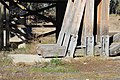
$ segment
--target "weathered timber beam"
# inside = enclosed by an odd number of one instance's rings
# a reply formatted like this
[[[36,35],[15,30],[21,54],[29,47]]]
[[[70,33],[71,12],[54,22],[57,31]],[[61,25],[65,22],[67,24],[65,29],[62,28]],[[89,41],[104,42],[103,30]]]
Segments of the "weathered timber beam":
[[[31,28],[38,27],[44,27],[42,26],[52,28],[56,26],[54,25],[27,25],[27,27],[33,27]]]
[[[56,21],[53,19],[45,16],[41,14],[38,14],[38,18],[41,18],[45,20],[46,21],[53,22],[51,23],[56,24]]]
[[[52,8],[56,6],[56,4],[55,4],[48,6],[38,10],[35,11],[37,12],[41,12],[48,9]]]
[[[36,13],[41,12],[47,9],[52,8],[56,6],[56,4],[55,4],[48,6],[38,10],[34,11],[30,10],[31,9],[25,8],[27,9],[26,12],[30,12],[30,13],[26,13],[27,14],[25,14],[21,16],[26,16],[30,15],[31,12],[33,14],[34,13]],[[16,15],[12,15],[13,18],[17,16]]]
[[[101,5],[100,18],[100,35],[108,35],[109,33],[109,2],[111,1],[107,0],[102,0]]]
[[[67,33],[70,28],[69,28],[70,27],[70,24],[73,24],[71,23],[72,17],[73,17],[73,12],[74,12],[73,9],[74,6],[73,5],[74,3],[70,0],[67,3],[66,11],[64,15],[64,19],[63,18],[62,27],[61,27],[60,33],[59,33],[58,40],[57,40],[57,44],[61,46],[63,45],[63,42],[65,37],[65,33]],[[61,24],[61,20],[60,21],[58,16],[61,16],[60,12],[59,12],[61,8],[60,8],[61,6],[60,6],[60,3],[59,4],[57,4],[57,17],[56,17],[57,18],[57,22],[59,24],[57,30],[58,31],[58,28],[60,29],[60,26],[59,26]],[[73,12],[72,12],[73,11]]]
[[[97,42],[100,42],[100,20],[101,12],[102,0],[98,0],[96,1],[97,3],[96,2],[97,8]]]
[[[81,42],[86,46],[86,50],[85,54],[91,56],[95,55],[94,54],[94,38],[93,34],[94,24],[94,4],[95,4],[94,0],[87,0],[86,3],[85,12],[83,26],[84,24],[83,29],[84,31],[83,32],[84,36],[83,34],[83,39],[81,40],[85,40]]]
[[[53,3],[60,2],[64,2],[68,0],[17,0],[20,2],[34,2],[39,3],[37,2],[42,3]]]
[[[36,38],[45,37],[53,34],[57,31],[56,30],[46,33],[42,34],[37,36]]]
[[[9,11],[9,6],[6,4],[4,0],[0,0],[0,1]]]
[[[32,37],[27,34],[20,31],[16,26],[17,25],[12,25],[13,28],[10,29],[10,31],[16,33],[21,34],[19,35],[26,37],[24,38],[28,39]]]
[[[77,1],[73,4],[75,4],[75,9],[74,7],[75,11],[73,12],[74,14],[73,19],[71,27],[71,33],[69,33],[71,37],[70,40],[70,42],[68,46],[68,55],[70,55],[70,57],[74,57],[74,52],[76,48],[77,44],[78,37],[78,33],[80,28],[80,24],[81,24],[84,12],[85,7],[87,0],[75,0]]]
[[[43,18],[44,20],[52,22],[54,25],[55,23],[55,21],[51,18],[50,18],[38,13],[39,12],[41,12],[45,10],[53,7],[57,5],[54,5],[56,4],[49,6],[36,11],[34,11],[27,9],[27,12],[29,13],[22,15],[20,15],[25,17],[31,15],[36,15],[40,18]],[[12,18],[17,17],[19,16],[17,15],[13,15]]]
[[[20,5],[19,6],[17,2],[14,2],[14,0],[9,0],[9,3],[12,5],[14,5],[19,8],[23,10],[24,10]]]
[[[104,56],[109,56],[109,4],[110,0],[102,0],[101,5],[100,18],[100,30],[101,44],[101,55]]]
[[[93,32],[94,24],[94,0],[87,0],[86,3],[85,14],[84,18],[85,16],[84,20],[84,24],[86,29],[86,36],[93,36]]]

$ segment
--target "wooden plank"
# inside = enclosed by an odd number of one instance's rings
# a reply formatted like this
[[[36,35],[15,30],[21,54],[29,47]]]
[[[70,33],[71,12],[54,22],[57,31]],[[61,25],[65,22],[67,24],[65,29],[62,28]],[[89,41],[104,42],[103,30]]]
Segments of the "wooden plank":
[[[101,37],[101,56],[109,56],[109,35],[104,35],[102,36]]]
[[[86,3],[85,14],[85,18],[84,22],[86,30],[86,36],[93,36],[93,32],[94,24],[94,0],[88,0]]]
[[[78,5],[76,9],[76,11],[74,17],[73,23],[71,29],[72,27],[71,33],[72,35],[70,43],[68,50],[69,52],[70,50],[70,57],[73,57],[74,56],[74,52],[77,44],[78,34],[80,26],[82,19],[83,14],[86,2],[86,0],[82,0],[80,1],[78,0],[79,2],[78,1],[76,5]]]
[[[68,42],[69,44],[69,38],[68,38],[64,38],[64,35],[67,37],[68,34],[70,37],[70,30],[73,17],[74,13],[74,4],[73,6],[74,3],[70,0],[68,2],[66,11],[62,26],[58,39],[57,44],[56,44],[52,46],[51,44],[46,46],[49,46],[48,50],[45,51],[47,51],[44,56],[44,54],[42,55],[43,57],[47,56],[45,57],[49,56],[47,57],[52,56],[50,57],[55,56],[56,52],[56,51],[59,51],[57,50],[61,47],[62,48],[63,46],[63,50],[62,51],[61,49],[62,53],[61,52],[57,52],[58,53],[58,56],[61,56],[62,54],[66,54],[68,44],[67,46]],[[45,48],[46,50],[46,47],[42,48],[44,49]],[[67,39],[68,41],[66,41]]]
[[[94,54],[94,38],[93,34],[94,24],[94,0],[88,0],[86,4],[85,12],[84,25],[86,33],[85,31],[85,33],[86,35],[85,34],[86,40],[86,55],[93,56]]]
[[[120,32],[114,35],[113,36],[113,42],[120,42]]]
[[[68,25],[65,25],[69,27],[66,27],[66,30],[64,35],[63,44],[62,45],[67,47],[69,43],[71,34],[72,29],[73,30],[72,26],[74,18],[74,16],[76,12],[76,10],[78,6],[78,1],[80,0],[77,0],[73,2],[72,1],[73,5],[72,11],[70,8],[70,12],[68,14],[70,13],[71,14],[68,18],[68,23],[65,23]]]
[[[64,46],[68,46],[71,36],[72,33],[70,33],[74,30],[74,26],[73,25],[75,21],[74,21],[76,17],[75,16],[77,12],[77,9],[79,4],[77,3],[81,3],[81,0],[80,1],[76,0],[75,0],[73,6],[72,12],[70,13],[72,17],[71,18],[68,24],[69,27],[68,27],[66,32],[65,35],[63,43]]]
[[[3,21],[2,23],[3,15],[3,6],[0,2],[0,51],[3,47],[3,28],[2,30],[3,26]]]
[[[99,3],[97,7],[97,42],[100,42],[100,22],[101,10],[102,2],[103,1],[99,0]]]
[[[64,2],[68,0],[19,0],[19,2],[30,2],[43,3],[53,3],[60,2]]]
[[[65,48],[66,50],[65,46],[61,46],[54,44],[41,44],[37,46],[37,53],[40,55],[42,55],[42,57],[57,57],[55,58],[60,57],[64,57],[66,52],[64,51],[66,51]]]
[[[62,43],[64,39],[64,34],[65,34],[67,29],[68,29],[70,23],[69,23],[71,19],[72,15],[71,16],[72,12],[71,12],[73,8],[73,2],[70,0],[68,0],[67,6],[64,18],[61,29],[61,31],[60,31],[58,39],[57,44],[62,45]]]
[[[102,0],[101,5],[101,10],[100,23],[100,35],[108,35],[109,33],[109,2],[111,1],[107,0]]]
[[[68,46],[69,48],[70,41],[72,37],[72,33],[74,30],[74,26],[73,25],[75,21],[74,20],[76,19],[75,15],[76,17],[77,10],[80,4],[78,3],[81,3],[81,0],[75,0],[73,6],[71,14],[72,17],[71,18],[68,26],[69,26],[67,29],[67,30],[64,37],[63,46],[66,46],[66,51],[68,51]],[[67,56],[69,56],[68,53]]]
[[[94,20],[93,22],[94,18],[94,0],[88,0],[86,5],[84,17],[83,22],[82,34],[81,41],[81,45],[86,46],[86,37],[88,37],[88,35],[91,36],[93,35],[93,28]]]
[[[100,21],[100,29],[101,43],[101,55],[105,56],[109,56],[109,2],[111,1],[107,0],[102,0],[101,4],[101,8]]]
[[[120,51],[120,43],[112,43],[110,47],[110,54],[111,56],[115,56],[119,55]]]
[[[82,46],[86,46],[86,32],[85,34],[86,30],[84,23],[82,29],[81,41],[81,47],[84,48]],[[83,20],[84,20],[84,19],[83,18]]]

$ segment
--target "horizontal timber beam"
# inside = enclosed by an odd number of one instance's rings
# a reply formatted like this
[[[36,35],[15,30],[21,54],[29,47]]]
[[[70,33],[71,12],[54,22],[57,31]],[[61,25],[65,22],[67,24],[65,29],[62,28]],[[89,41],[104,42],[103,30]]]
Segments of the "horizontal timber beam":
[[[24,2],[34,2],[47,3],[51,3],[60,2],[64,2],[68,0],[19,0],[17,1]]]

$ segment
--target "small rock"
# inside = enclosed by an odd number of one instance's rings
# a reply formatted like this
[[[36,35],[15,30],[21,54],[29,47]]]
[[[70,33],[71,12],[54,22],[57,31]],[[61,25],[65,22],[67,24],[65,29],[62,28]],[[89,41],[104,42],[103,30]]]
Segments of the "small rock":
[[[83,64],[88,64],[86,62]]]

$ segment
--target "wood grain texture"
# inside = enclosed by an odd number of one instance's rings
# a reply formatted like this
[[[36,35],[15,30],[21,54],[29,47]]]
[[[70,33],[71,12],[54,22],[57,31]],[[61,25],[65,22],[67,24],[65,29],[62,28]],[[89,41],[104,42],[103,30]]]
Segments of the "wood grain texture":
[[[60,31],[58,39],[57,44],[62,45],[62,41],[64,40],[64,35],[70,26],[68,25],[70,25],[70,21],[72,16],[72,13],[71,15],[73,8],[73,2],[70,0],[68,0],[67,6],[64,18],[61,29],[61,31]]]
[[[82,31],[83,29],[82,33],[82,37],[81,41],[82,45],[86,45],[86,37],[91,36],[89,37],[93,36],[94,22],[94,2],[95,4],[94,0],[87,0],[85,10],[84,19],[83,23],[83,27]]]
[[[109,31],[109,2],[111,1],[107,0],[102,0],[101,6],[101,10],[100,23],[100,35],[108,35]]]
[[[100,22],[101,12],[102,0],[100,0],[100,2],[97,7],[97,42],[100,42]]]
[[[84,12],[86,1],[87,0],[81,0],[81,2],[79,2],[75,5],[78,5],[75,11],[76,11],[74,17],[73,23],[72,26],[72,31],[71,29],[72,33],[71,31],[72,38],[71,36],[70,44],[68,50],[69,52],[70,50],[70,57],[73,57],[74,53],[77,43],[78,38],[78,34],[81,22],[82,22],[82,17]],[[78,1],[79,1],[80,0],[78,0]]]

